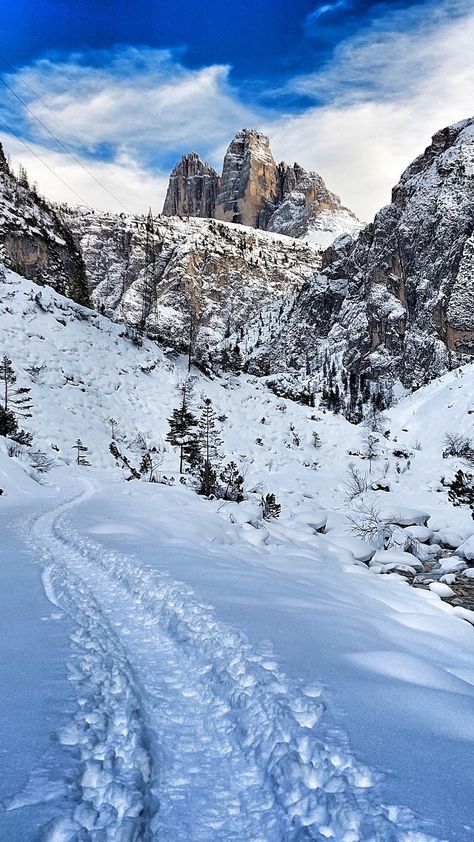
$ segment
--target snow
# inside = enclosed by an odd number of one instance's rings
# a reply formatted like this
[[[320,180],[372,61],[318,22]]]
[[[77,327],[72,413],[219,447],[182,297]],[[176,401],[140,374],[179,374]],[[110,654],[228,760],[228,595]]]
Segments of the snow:
[[[474,535],[472,535],[457,547],[457,551],[460,555],[469,560],[474,560]]]
[[[26,452],[12,458],[0,451],[0,511],[6,537],[0,607],[12,634],[0,650],[3,670],[9,667],[15,695],[2,694],[0,711],[7,724],[1,771],[0,839],[27,840],[42,827],[45,840],[101,839],[276,840],[330,837],[341,842],[376,840],[472,839],[471,804],[474,728],[473,611],[442,600],[453,581],[416,589],[391,570],[420,569],[421,561],[401,547],[409,532],[414,541],[439,540],[449,530],[468,545],[474,526],[469,509],[452,507],[439,477],[458,463],[442,458],[444,431],[467,428],[474,390],[474,366],[467,366],[401,400],[390,412],[391,441],[382,440],[383,458],[372,467],[374,481],[385,464],[391,491],[367,493],[383,520],[398,522],[397,545],[382,551],[352,533],[345,485],[348,453],[359,449],[364,431],[341,418],[278,398],[253,376],[207,378],[195,371],[195,396],[210,395],[219,417],[226,459],[235,458],[245,476],[246,500],[241,504],[203,499],[177,479],[177,455],[166,441],[167,418],[176,402],[175,388],[186,373],[186,364],[147,339],[139,349],[121,327],[9,272],[0,289],[2,338],[22,385],[31,386],[35,417],[24,424],[35,432],[35,446],[54,456],[57,465],[44,477],[33,472]],[[176,477],[175,485],[127,481],[109,451],[111,415],[118,420],[117,444],[136,464],[140,435],[164,455],[159,476]],[[274,491],[283,507],[279,520],[261,521],[260,494]],[[397,473],[393,439],[410,448],[420,438],[408,471]],[[88,447],[92,468],[75,467],[72,445],[79,435]],[[451,558],[441,559],[440,576],[463,570]],[[313,448],[313,431],[320,434],[321,448]]]
[[[455,592],[446,584],[441,582],[433,582],[429,584],[430,590],[435,593],[442,598],[448,598],[454,596]]]

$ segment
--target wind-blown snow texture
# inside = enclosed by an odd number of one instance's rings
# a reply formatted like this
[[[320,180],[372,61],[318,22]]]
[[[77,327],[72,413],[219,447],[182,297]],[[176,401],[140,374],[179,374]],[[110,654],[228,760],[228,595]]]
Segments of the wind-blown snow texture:
[[[413,589],[397,572],[386,576],[385,566],[402,569],[401,548],[379,553],[351,535],[344,484],[348,453],[361,447],[362,430],[339,417],[277,398],[257,378],[228,376],[211,380],[195,372],[195,395],[210,395],[219,417],[226,458],[235,458],[245,473],[246,500],[242,504],[203,500],[189,486],[126,482],[108,449],[111,416],[117,419],[117,444],[136,464],[144,441],[164,456],[158,476],[177,476],[178,455],[166,441],[167,423],[186,366],[146,339],[139,348],[119,325],[9,272],[1,292],[2,340],[14,362],[19,384],[33,388],[35,444],[58,463],[41,486],[25,451],[11,458],[0,452],[2,516],[10,523],[5,569],[15,571],[17,553],[39,563],[51,610],[33,602],[30,633],[47,623],[59,631],[51,636],[51,664],[64,664],[57,689],[68,698],[66,714],[47,684],[34,685],[33,665],[27,665],[25,683],[38,693],[46,721],[35,726],[44,746],[47,730],[56,732],[53,764],[45,746],[43,758],[17,757],[10,731],[3,756],[1,829],[13,841],[33,838],[41,825],[47,842],[89,840],[292,840],[333,838],[342,842],[473,838],[469,794],[472,789],[473,689],[471,613],[444,601],[435,589]],[[466,583],[473,525],[468,509],[453,509],[438,478],[459,464],[441,457],[444,430],[468,429],[474,390],[474,370],[469,365],[407,398],[391,411],[390,434],[373,476],[384,475],[391,489],[368,496],[421,541],[433,538],[459,548],[458,563],[442,561]],[[274,490],[283,506],[280,519],[272,523],[262,522],[259,496]],[[92,468],[73,467],[73,442],[79,435],[88,447]],[[400,470],[399,448],[411,451],[411,468]],[[35,577],[17,582],[24,599]],[[2,717],[10,712],[10,698],[0,699]],[[314,449],[313,431],[320,433],[322,447]]]

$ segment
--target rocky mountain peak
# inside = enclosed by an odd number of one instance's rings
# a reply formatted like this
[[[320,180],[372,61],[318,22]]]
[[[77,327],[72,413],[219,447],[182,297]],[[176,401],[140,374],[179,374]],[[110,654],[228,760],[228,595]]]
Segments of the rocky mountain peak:
[[[344,233],[357,233],[362,226],[353,213],[342,205],[338,196],[328,190],[322,177],[315,171],[307,171],[296,162],[291,168],[283,162],[278,166],[279,188],[279,201],[275,210],[266,225],[267,230],[285,234],[297,238],[306,238],[323,248],[328,247],[337,235]]]
[[[238,132],[228,147],[224,160],[219,192],[216,201],[215,218],[225,221],[240,223],[255,228],[265,228],[272,211],[272,206],[278,199],[277,167],[270,149],[269,138],[257,130],[251,129],[244,129]]]
[[[168,216],[188,216],[209,218],[214,216],[214,210],[219,180],[219,176],[210,164],[204,162],[195,151],[181,157],[172,171],[164,204],[163,213]]]
[[[342,206],[339,198],[328,190],[321,176],[313,171],[308,172],[299,164],[276,163],[271,151],[269,138],[258,130],[245,128],[236,133],[225,154],[221,177],[195,153],[183,156],[172,172],[163,211],[165,215],[205,216],[287,235],[296,238],[306,238],[322,248],[327,247],[340,233],[354,233],[362,227],[352,212]]]

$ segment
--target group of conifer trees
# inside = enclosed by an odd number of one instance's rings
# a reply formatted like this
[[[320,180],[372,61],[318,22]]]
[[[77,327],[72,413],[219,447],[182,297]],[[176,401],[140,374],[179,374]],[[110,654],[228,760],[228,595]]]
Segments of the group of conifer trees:
[[[197,491],[206,496],[216,496],[239,502],[243,499],[243,479],[234,460],[224,465],[221,449],[222,442],[212,401],[209,397],[203,399],[200,415],[195,414],[192,407],[192,384],[188,378],[179,388],[179,404],[173,411],[168,421],[170,429],[166,440],[179,449],[179,470],[182,475],[187,470],[197,479]]]

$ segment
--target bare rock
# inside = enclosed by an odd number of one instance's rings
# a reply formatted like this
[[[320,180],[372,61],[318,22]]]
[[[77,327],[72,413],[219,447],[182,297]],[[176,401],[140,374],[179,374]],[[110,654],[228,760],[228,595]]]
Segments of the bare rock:
[[[172,171],[163,209],[163,214],[169,216],[186,216],[210,218],[214,217],[215,204],[219,183],[219,177],[216,171],[207,163],[203,162],[197,153],[191,152],[180,159]]]

